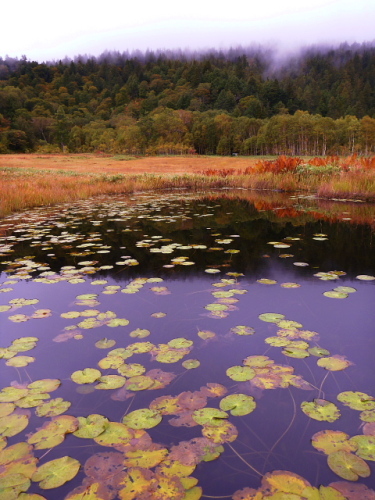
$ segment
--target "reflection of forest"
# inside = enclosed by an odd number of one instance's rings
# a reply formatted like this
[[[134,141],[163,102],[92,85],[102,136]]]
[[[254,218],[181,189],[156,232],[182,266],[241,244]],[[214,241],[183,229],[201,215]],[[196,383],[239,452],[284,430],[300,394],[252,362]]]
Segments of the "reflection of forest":
[[[35,228],[29,231],[29,238],[23,238],[15,244],[15,259],[33,255],[38,262],[48,263],[52,270],[58,272],[62,266],[70,265],[75,266],[79,260],[100,260],[100,265],[112,265],[123,257],[128,256],[137,260],[140,265],[126,268],[115,266],[114,270],[100,271],[122,279],[126,276],[155,273],[179,277],[190,276],[197,271],[210,267],[250,274],[260,273],[268,265],[265,257],[288,253],[293,254],[293,260],[307,262],[311,266],[323,271],[342,270],[353,276],[359,273],[374,273],[375,257],[371,247],[375,205],[348,203],[336,203],[295,196],[290,197],[274,192],[268,194],[244,191],[229,191],[224,194],[210,193],[199,197],[165,197],[159,200],[147,196],[138,207],[135,198],[127,205],[122,198],[106,200],[98,204],[85,202],[64,210],[60,216],[56,210],[54,217],[42,225],[43,211],[38,209],[35,225],[45,229],[42,236],[33,241],[32,235]],[[192,266],[179,265],[167,270],[162,266],[171,264],[171,259],[182,255],[186,256],[196,264]],[[77,238],[62,244],[48,244],[48,250],[44,249],[51,236],[61,236],[64,231]],[[288,237],[298,237],[287,250],[277,250],[267,243],[280,241]],[[172,253],[158,253],[158,248],[173,243],[194,248],[180,250],[176,247]],[[312,239],[315,233],[327,233],[328,239],[324,241],[316,241]],[[110,253],[96,254],[100,244],[110,247]],[[230,244],[219,244],[220,238],[231,238]],[[86,241],[92,241],[92,246],[79,248]],[[225,253],[227,249],[239,250],[239,253]],[[194,245],[206,245],[205,249],[195,248]],[[19,237],[25,234],[15,233]]]

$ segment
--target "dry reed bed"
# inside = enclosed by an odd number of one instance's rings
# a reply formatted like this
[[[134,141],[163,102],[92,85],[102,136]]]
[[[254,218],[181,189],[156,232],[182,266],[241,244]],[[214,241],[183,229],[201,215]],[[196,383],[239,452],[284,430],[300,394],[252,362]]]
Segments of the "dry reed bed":
[[[96,195],[107,194],[129,194],[141,191],[178,188],[191,190],[221,188],[240,188],[262,190],[274,190],[288,192],[304,191],[316,194],[320,197],[333,198],[358,199],[375,202],[375,163],[368,160],[366,165],[360,165],[355,157],[351,159],[352,164],[346,160],[332,172],[319,158],[320,164],[311,169],[298,169],[300,162],[280,157],[272,162],[263,160],[244,170],[223,168],[185,174],[165,173],[154,174],[150,173],[130,174],[117,173],[111,174],[86,173],[69,170],[46,169],[40,170],[33,168],[3,167],[0,173],[0,216],[38,206],[50,206],[55,204],[89,198]],[[289,164],[291,169],[280,170],[277,166]]]

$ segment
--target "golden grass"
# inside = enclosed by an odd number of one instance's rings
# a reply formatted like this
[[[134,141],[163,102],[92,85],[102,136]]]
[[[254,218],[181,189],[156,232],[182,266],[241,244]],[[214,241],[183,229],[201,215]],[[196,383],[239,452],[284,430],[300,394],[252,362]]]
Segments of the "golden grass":
[[[84,199],[103,194],[128,194],[141,191],[178,188],[191,190],[221,188],[226,187],[289,192],[303,191],[317,194],[320,197],[370,200],[375,201],[375,170],[358,169],[346,171],[333,175],[299,175],[294,172],[254,172],[251,168],[259,158],[176,157],[167,157],[144,158],[127,161],[121,161],[105,157],[96,157],[92,155],[51,155],[40,157],[36,155],[21,156],[13,155],[0,155],[0,217],[14,212],[40,206],[47,206]],[[206,168],[210,175],[201,174]]]

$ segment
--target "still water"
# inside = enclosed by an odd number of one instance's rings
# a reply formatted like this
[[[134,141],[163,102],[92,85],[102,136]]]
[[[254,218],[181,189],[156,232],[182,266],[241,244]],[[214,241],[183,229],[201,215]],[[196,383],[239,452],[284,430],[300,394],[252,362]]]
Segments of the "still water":
[[[375,255],[374,250],[375,206],[349,202],[327,202],[294,196],[228,191],[193,195],[181,192],[96,199],[50,209],[38,209],[0,221],[0,323],[1,327],[0,458],[0,499],[7,499],[183,499],[216,498],[251,499],[258,492],[259,498],[373,498],[375,485],[375,330]]]

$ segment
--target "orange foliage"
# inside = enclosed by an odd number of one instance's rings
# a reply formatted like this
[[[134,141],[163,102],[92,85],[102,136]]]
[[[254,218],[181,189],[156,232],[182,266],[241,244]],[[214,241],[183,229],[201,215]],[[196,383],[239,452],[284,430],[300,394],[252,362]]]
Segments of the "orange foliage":
[[[287,157],[284,155],[280,155],[276,160],[272,161],[263,160],[256,163],[253,172],[271,172],[275,173],[296,171],[296,168],[304,161],[298,157]]]

